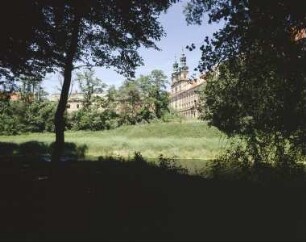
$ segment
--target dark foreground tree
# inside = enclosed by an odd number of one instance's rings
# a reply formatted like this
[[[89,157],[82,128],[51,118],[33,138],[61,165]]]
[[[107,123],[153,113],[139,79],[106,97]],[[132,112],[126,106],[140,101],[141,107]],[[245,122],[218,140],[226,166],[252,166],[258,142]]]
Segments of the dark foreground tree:
[[[47,5],[47,1],[33,0],[26,1],[18,0],[3,2],[0,9],[0,27],[1,31],[0,42],[0,78],[5,78],[7,82],[14,80],[21,75],[33,77],[40,79],[44,76],[45,73],[52,71],[52,67],[54,67],[53,58],[49,58],[56,52],[56,49],[52,48],[52,37],[48,31],[50,22],[49,17],[44,15],[43,8]]]
[[[24,60],[21,64],[22,68],[18,68],[15,59],[20,57],[16,54],[17,48],[9,48],[13,53],[1,49],[1,60],[9,71],[16,72],[34,71],[30,62],[37,61],[37,67],[46,66],[57,69],[63,73],[64,80],[61,94],[55,117],[55,124],[56,140],[53,155],[53,161],[59,161],[64,143],[64,112],[66,107],[72,72],[76,68],[76,64],[94,65],[108,67],[114,67],[118,72],[129,76],[134,74],[134,69],[143,62],[137,51],[140,46],[157,48],[154,42],[162,37],[164,32],[157,19],[160,13],[166,10],[174,0],[138,1],[128,0],[124,1],[116,0],[106,1],[100,0],[78,1],[37,1],[33,0],[23,4],[31,10],[21,11],[19,15],[20,21],[19,25],[13,26],[13,31],[8,37],[18,35],[12,42],[17,43],[21,40],[24,45],[25,54],[20,54]],[[18,32],[23,26],[25,22],[28,31],[25,39]],[[14,13],[11,5],[10,12]],[[37,73],[42,69],[37,68]],[[18,5],[19,1],[13,3]],[[28,27],[33,23],[32,28]],[[29,16],[30,11],[33,15]]]
[[[192,0],[186,8],[187,22],[201,24],[203,13],[208,13],[210,23],[222,22],[223,27],[215,33],[212,39],[205,37],[205,44],[201,47],[202,57],[199,67],[200,71],[218,69],[219,76],[212,75],[205,90],[205,111],[204,118],[229,135],[239,135],[246,139],[249,151],[254,158],[253,162],[265,160],[285,161],[290,154],[305,153],[306,123],[306,68],[306,45],[305,41],[306,35],[306,7],[301,1],[277,0],[266,1],[258,0],[229,1],[223,0],[210,1]]]

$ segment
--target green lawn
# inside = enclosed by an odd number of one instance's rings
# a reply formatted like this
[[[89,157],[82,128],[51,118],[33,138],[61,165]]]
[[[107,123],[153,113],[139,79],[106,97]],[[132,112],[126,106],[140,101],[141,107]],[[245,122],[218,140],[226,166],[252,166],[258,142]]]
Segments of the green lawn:
[[[161,154],[167,157],[179,159],[201,159],[206,160],[214,158],[217,154],[227,146],[228,141],[223,134],[216,129],[209,127],[204,122],[190,122],[176,123],[159,123],[145,124],[133,126],[123,126],[117,129],[104,131],[74,131],[66,131],[66,142],[72,142],[78,145],[87,145],[88,149],[86,154],[88,157],[107,156],[114,156],[129,157],[133,156],[134,152],[140,152],[146,158],[156,158]],[[37,141],[49,144],[54,141],[55,135],[51,133],[31,133],[14,136],[0,136],[0,142],[6,142],[21,143],[31,141]]]

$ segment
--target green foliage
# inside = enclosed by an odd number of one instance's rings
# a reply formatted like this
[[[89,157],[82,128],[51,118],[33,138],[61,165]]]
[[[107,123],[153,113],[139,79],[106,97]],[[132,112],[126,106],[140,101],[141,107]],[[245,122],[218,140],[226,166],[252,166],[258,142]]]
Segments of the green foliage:
[[[53,132],[54,130],[54,115],[56,106],[55,103],[45,101],[43,102],[34,102],[30,105],[28,107],[26,110],[25,117],[25,128],[27,132],[44,132],[42,131]]]
[[[107,129],[116,128],[117,126],[116,117],[112,116],[112,113],[108,113],[108,110],[102,111],[94,109],[80,109],[82,110],[72,113],[69,117],[69,121],[68,121],[71,129],[74,130],[90,130],[94,131]]]
[[[208,163],[202,171],[202,175],[215,179],[224,180],[229,180],[248,181],[265,184],[280,182],[285,184],[289,182],[293,184],[297,182],[299,183],[305,181],[305,164],[296,162],[296,154],[288,153],[276,158],[271,157],[272,162],[269,163],[264,160],[260,163],[254,163],[254,155],[250,153],[250,149],[244,146],[239,145],[227,150],[220,156],[216,159]]]
[[[0,116],[2,121],[0,125],[0,134],[11,135],[17,134],[25,132],[45,132],[43,131],[52,132],[54,129],[54,124],[53,120],[55,111],[55,104],[51,102],[47,101],[37,102],[25,103],[21,101],[17,101],[5,102],[1,101],[0,104],[1,108],[1,112]]]
[[[180,114],[173,110],[169,110],[171,111],[167,112],[163,115],[161,120],[164,122],[173,122],[177,121],[178,122],[182,122],[183,118],[182,115],[178,115]]]
[[[150,75],[145,76],[141,75],[138,79],[134,80],[128,80],[119,88],[120,98],[120,110],[119,114],[124,124],[135,124],[144,121],[149,123],[152,119],[158,119],[162,118],[165,114],[169,112],[168,108],[169,100],[169,96],[166,90],[167,79],[163,72],[159,70],[153,70]]]
[[[93,94],[102,94],[106,86],[106,84],[102,82],[103,81],[96,77],[94,77],[94,71],[92,70],[87,70],[82,73],[77,73],[77,80],[79,84],[80,89],[83,95],[83,106],[85,109],[89,108],[89,107],[94,100],[93,101],[94,97]]]
[[[84,95],[84,103],[83,108],[75,112],[66,114],[66,128],[70,130],[90,130],[95,131],[116,128],[125,124],[135,124],[145,122],[149,122],[160,117],[161,120],[167,120],[167,115],[171,119],[167,111],[168,99],[168,95],[165,88],[166,78],[164,74],[158,70],[153,70],[150,76],[142,76],[138,79],[125,82],[118,90],[113,86],[109,87],[104,93],[105,84],[98,79],[94,77],[94,71],[87,71],[78,74],[78,81],[80,82],[81,90]],[[54,132],[54,125],[55,103],[47,101],[41,101],[34,99],[37,95],[33,93],[33,85],[30,79],[24,79],[22,86],[22,101],[10,102],[6,100],[1,101],[1,116],[2,120],[0,131],[1,134],[16,134],[24,132],[41,132],[45,131],[50,132]],[[96,96],[97,92],[100,96]]]
[[[206,38],[205,43],[201,48],[202,56],[199,66],[200,71],[215,69],[216,74],[211,74],[204,91],[201,106],[204,111],[202,118],[208,120],[210,124],[215,126],[230,136],[241,136],[247,143],[246,147],[255,164],[259,162],[277,162],[282,163],[287,159],[301,161],[300,153],[305,153],[306,118],[305,114],[306,86],[306,74],[305,70],[306,60],[305,38],[296,39],[299,31],[305,29],[305,11],[301,11],[302,5],[299,1],[239,1],[225,1],[221,0],[205,2],[196,0],[192,0],[186,9],[187,19],[190,23],[200,24],[204,13],[208,13],[210,23],[222,21],[223,27],[215,33],[212,39]]]
[[[46,99],[45,97],[47,93],[45,92],[41,86],[41,79],[40,79],[33,77],[25,76],[21,76],[18,81],[19,81],[18,90],[19,93],[23,102],[30,103],[34,101],[41,101]]]
[[[87,66],[94,66],[113,67],[118,73],[133,77],[136,67],[142,64],[142,59],[138,52],[139,47],[153,48],[158,49],[154,42],[160,40],[164,33],[163,29],[158,20],[159,15],[177,0],[149,1],[130,1],[132,0],[105,2],[96,0],[81,2],[77,1],[51,2],[32,0],[23,4],[24,9],[17,8],[17,13],[21,20],[14,27],[13,31],[8,31],[8,35],[0,39],[7,45],[4,51],[0,50],[0,58],[1,64],[0,73],[9,77],[9,71],[17,75],[25,71],[29,75],[36,72],[41,75],[56,70],[62,71],[64,79],[60,98],[55,116],[56,149],[54,149],[53,160],[58,162],[64,142],[65,119],[64,117],[72,75],[76,63],[81,63]],[[12,5],[8,5],[8,17],[16,14]],[[29,18],[28,10],[34,10]],[[18,32],[26,33],[25,37]]]
[[[127,80],[117,89],[113,86],[109,87],[104,95],[102,92],[105,85],[98,80],[93,78],[93,72],[85,72],[83,75],[79,74],[78,79],[83,86],[81,88],[84,95],[84,108],[71,114],[68,119],[69,124],[67,126],[73,130],[98,130],[111,129],[123,125],[130,124],[147,123],[158,119],[163,120],[170,119],[168,107],[169,101],[169,97],[166,89],[167,79],[161,70],[153,70],[150,75],[144,76],[142,75],[138,78],[134,80]],[[103,96],[95,97],[93,94],[98,90]]]
[[[1,117],[0,132],[1,134],[5,134],[12,135],[17,134],[24,131],[25,127],[24,116],[24,108],[26,107],[23,103],[19,102],[0,101],[1,109],[0,115]]]
[[[56,53],[56,48],[52,48],[49,44],[51,44],[50,34],[47,29],[48,25],[42,15],[42,8],[45,2],[33,0],[24,2],[12,1],[1,8],[0,19],[0,28],[4,31],[0,38],[1,45],[0,54],[1,65],[0,70],[0,76],[5,76],[7,80],[6,81],[14,80],[16,76],[25,75],[37,78],[42,78],[46,72],[51,71],[50,68],[53,63],[51,58],[45,58],[55,51]]]

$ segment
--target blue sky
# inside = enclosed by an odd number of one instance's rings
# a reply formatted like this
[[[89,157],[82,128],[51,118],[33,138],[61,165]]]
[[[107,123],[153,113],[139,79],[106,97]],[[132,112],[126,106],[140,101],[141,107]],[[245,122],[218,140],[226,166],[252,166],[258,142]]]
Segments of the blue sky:
[[[174,5],[168,9],[167,13],[160,15],[160,21],[167,35],[160,41],[157,44],[161,51],[150,49],[142,48],[138,51],[144,60],[144,66],[139,67],[136,71],[136,77],[142,74],[145,75],[149,74],[152,70],[157,69],[163,70],[165,74],[169,77],[169,82],[172,70],[172,66],[176,56],[178,60],[182,53],[182,48],[187,58],[187,65],[189,66],[190,74],[196,73],[196,75],[200,74],[193,71],[193,70],[197,65],[200,59],[201,54],[199,48],[196,49],[191,52],[184,48],[193,42],[199,47],[203,42],[205,36],[210,36],[218,29],[217,25],[207,25],[207,19],[204,19],[202,26],[192,25],[187,26],[183,12],[184,7],[187,1],[183,1]],[[97,77],[103,80],[106,84],[118,86],[124,81],[124,77],[118,74],[113,69],[95,68],[95,73]],[[43,87],[46,88],[47,92],[52,93],[57,92],[56,86],[59,86],[58,74],[53,75],[49,75],[43,83]]]

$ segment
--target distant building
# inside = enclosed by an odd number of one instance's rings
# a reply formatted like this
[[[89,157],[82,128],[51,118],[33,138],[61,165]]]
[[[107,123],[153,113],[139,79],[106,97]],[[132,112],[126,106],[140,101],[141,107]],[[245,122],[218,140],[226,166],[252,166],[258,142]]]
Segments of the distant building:
[[[77,111],[83,107],[83,105],[84,95],[81,93],[73,93],[69,95],[67,104],[66,109],[67,107],[67,112],[69,113]],[[50,94],[49,100],[54,102],[58,102],[60,98],[60,94],[52,94],[51,96]],[[91,96],[96,97],[102,97],[105,95],[103,94],[94,94]]]
[[[0,92],[0,100],[18,101],[22,100],[25,101],[30,102],[34,101],[36,97],[35,94],[31,93],[23,94],[20,92]]]
[[[5,100],[16,101],[21,100],[21,93],[19,92],[0,92],[0,100]]]
[[[187,118],[198,118],[199,114],[197,107],[199,100],[199,96],[198,92],[199,90],[205,82],[204,75],[202,75],[198,78],[194,80],[189,79],[188,75],[190,70],[186,64],[186,57],[183,53],[180,59],[180,66],[176,60],[173,66],[173,72],[171,76],[171,86],[170,103],[170,107],[178,112],[178,113]]]

